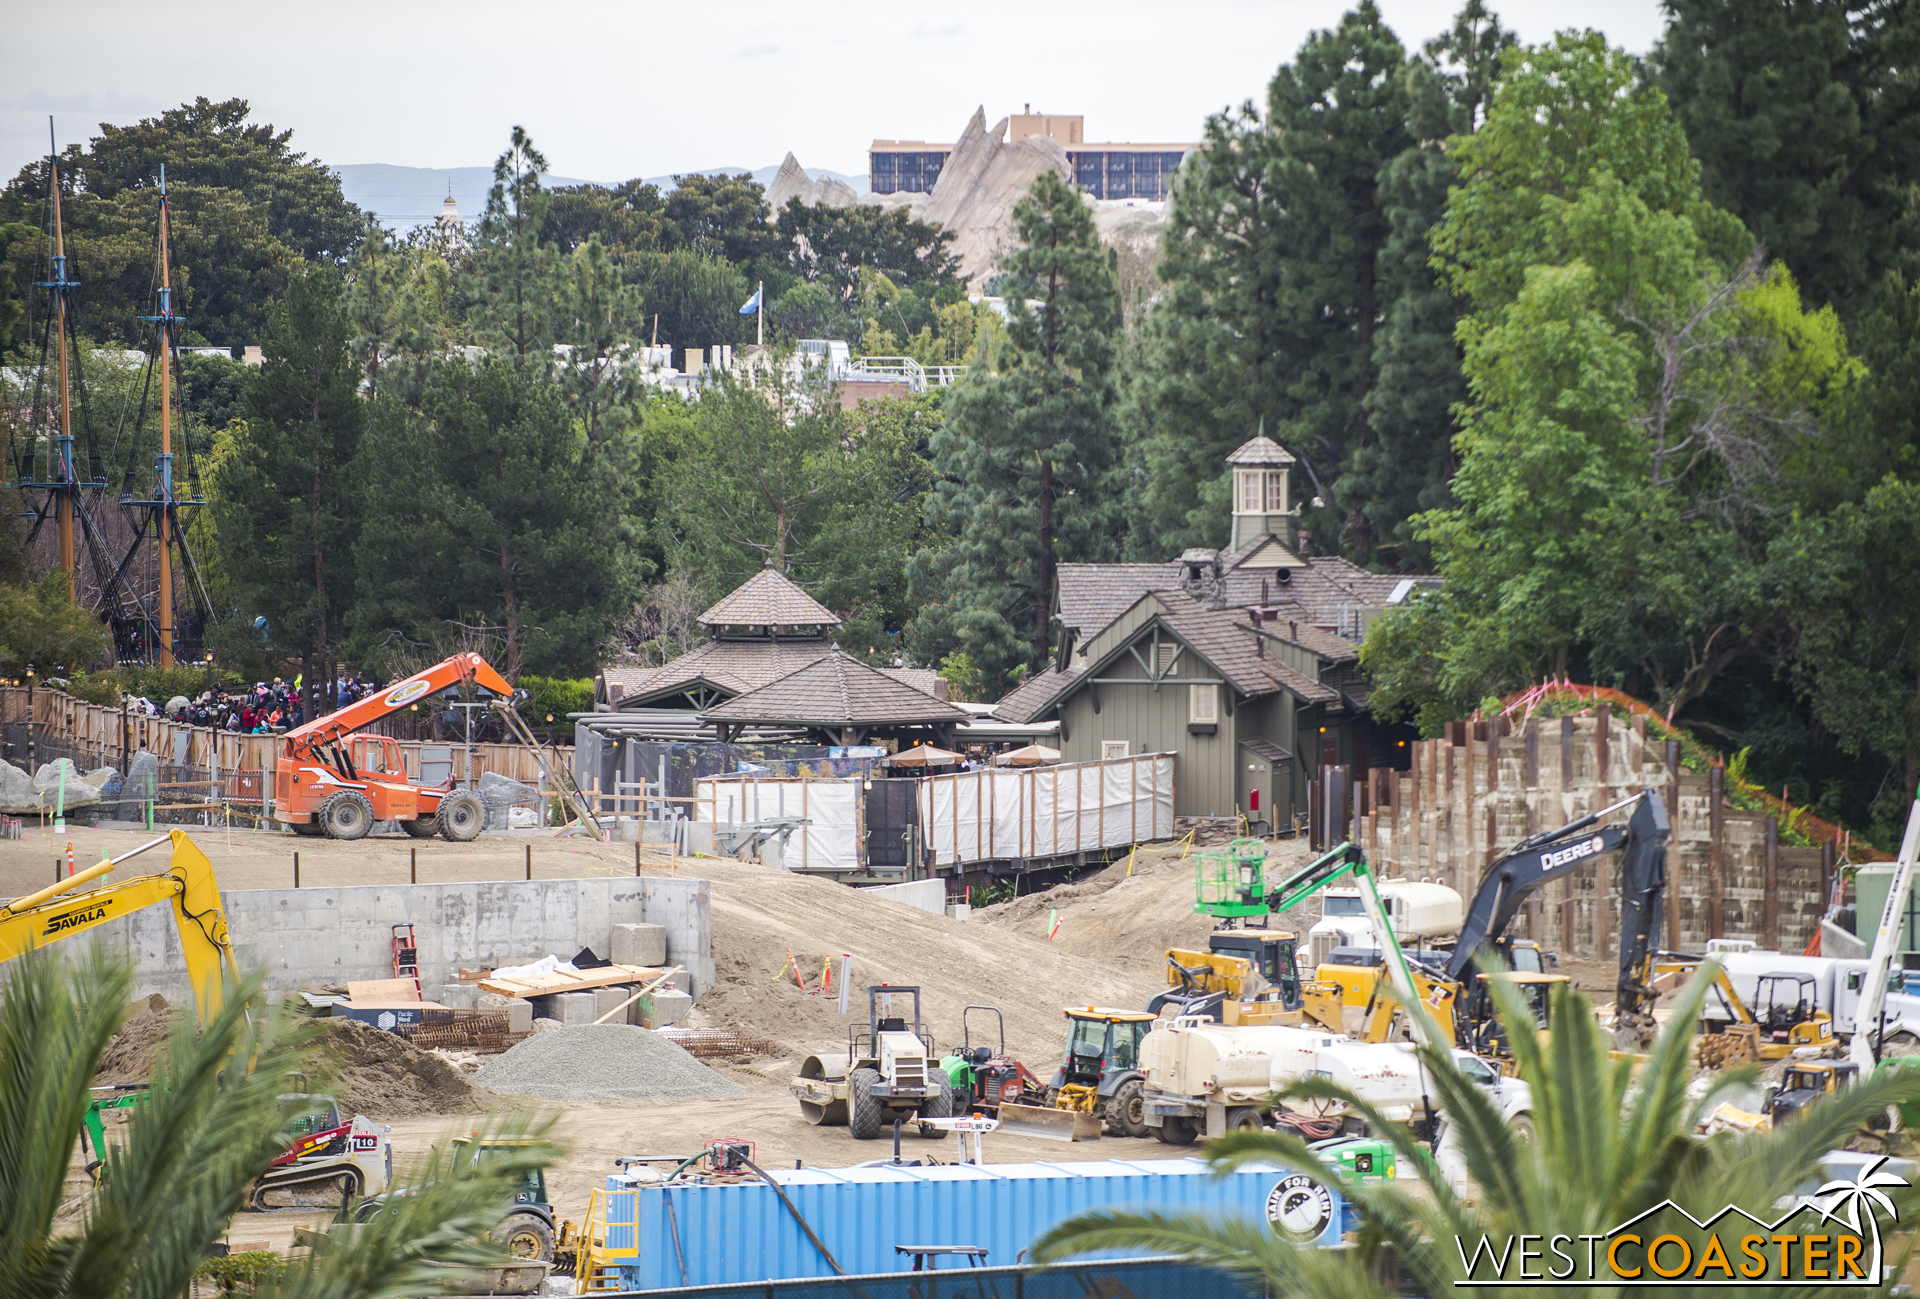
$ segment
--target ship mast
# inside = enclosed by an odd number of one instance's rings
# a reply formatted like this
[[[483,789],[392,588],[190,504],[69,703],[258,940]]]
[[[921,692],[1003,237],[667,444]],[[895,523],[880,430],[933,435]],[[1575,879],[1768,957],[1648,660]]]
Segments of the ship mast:
[[[175,348],[174,329],[179,318],[172,311],[169,245],[169,204],[164,163],[160,169],[160,298],[159,315],[161,351],[161,447],[159,469],[157,525],[158,531],[158,613],[159,627],[156,661],[162,668],[173,667],[173,603],[170,524],[173,511],[173,459],[171,443],[172,379]]]
[[[77,565],[75,547],[78,483],[73,461],[70,371],[68,343],[68,299],[80,284],[69,279],[64,242],[57,149],[51,117],[49,121],[49,169],[53,251],[50,280],[38,286],[51,289],[54,334],[57,341],[59,396],[59,431],[56,439],[52,480],[48,485],[55,506],[58,535],[59,562],[69,603],[78,603]]]

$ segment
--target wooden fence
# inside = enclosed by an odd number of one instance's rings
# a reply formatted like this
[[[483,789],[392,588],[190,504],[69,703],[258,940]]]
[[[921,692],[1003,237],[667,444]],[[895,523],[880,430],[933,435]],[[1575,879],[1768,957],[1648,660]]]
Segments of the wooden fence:
[[[199,768],[222,774],[245,770],[272,771],[283,743],[282,736],[245,734],[172,722],[165,718],[133,715],[117,709],[90,704],[58,690],[0,686],[0,727],[22,728],[37,741],[66,746],[125,773],[128,757],[145,750],[169,766]],[[516,744],[477,743],[472,746],[472,776],[491,772],[537,787],[541,782],[540,766],[531,750]],[[463,745],[398,739],[409,775],[418,780],[422,748],[448,753],[456,782],[465,783],[468,776],[467,752]],[[555,746],[548,761],[571,770],[572,746]],[[27,752],[17,741],[9,757],[18,765],[26,765]]]

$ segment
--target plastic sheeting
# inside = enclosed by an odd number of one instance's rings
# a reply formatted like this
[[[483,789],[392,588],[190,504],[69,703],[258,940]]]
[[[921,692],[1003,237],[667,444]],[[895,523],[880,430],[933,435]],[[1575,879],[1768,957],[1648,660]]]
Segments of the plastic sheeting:
[[[849,872],[862,869],[860,800],[863,783],[857,779],[758,779],[750,774],[741,777],[702,779],[695,782],[694,816],[697,821],[727,824],[763,821],[781,817],[802,817],[811,822],[790,835],[783,860],[786,869]]]
[[[1173,837],[1174,754],[1145,755],[1024,770],[991,770],[925,778],[918,795],[925,846],[933,851],[935,865],[943,867],[984,860],[1049,857]]]
[[[1162,753],[1030,769],[994,769],[928,777],[915,781],[922,845],[938,868],[991,860],[1043,858],[1115,848],[1174,836],[1174,754]],[[762,821],[781,816],[803,816],[812,823],[791,836],[784,861],[789,870],[853,871],[864,868],[864,788],[861,779],[766,780],[750,776],[699,780],[696,785],[695,820],[724,823]]]

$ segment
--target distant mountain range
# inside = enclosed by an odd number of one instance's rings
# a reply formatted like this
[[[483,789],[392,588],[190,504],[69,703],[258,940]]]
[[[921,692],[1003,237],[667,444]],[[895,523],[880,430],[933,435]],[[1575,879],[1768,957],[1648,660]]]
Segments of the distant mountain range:
[[[376,212],[387,227],[402,230],[436,220],[446,197],[453,197],[462,216],[470,222],[482,214],[492,182],[491,167],[427,168],[371,163],[332,167],[341,180],[344,197],[366,211]],[[780,168],[776,164],[757,168],[729,167],[706,168],[690,174],[734,176],[747,171],[763,186],[769,184]],[[825,176],[841,180],[862,194],[868,190],[867,174],[852,175],[819,168],[806,169],[813,180]],[[622,183],[549,175],[543,181],[550,188],[588,184],[615,184]],[[666,191],[676,184],[673,174],[644,178]]]

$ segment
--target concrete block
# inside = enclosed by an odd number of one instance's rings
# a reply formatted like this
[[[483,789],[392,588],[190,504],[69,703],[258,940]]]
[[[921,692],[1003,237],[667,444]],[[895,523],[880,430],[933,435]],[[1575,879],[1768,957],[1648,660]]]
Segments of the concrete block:
[[[963,903],[947,904],[946,912],[948,919],[963,921],[970,919],[971,908],[969,904]]]
[[[597,1016],[597,999],[593,992],[559,993],[550,998],[555,1004],[556,1014],[552,1016],[566,1026],[589,1025]]]
[[[444,984],[438,989],[434,998],[441,1004],[451,1008],[469,1010],[478,1009],[480,990],[476,984],[466,983]]]
[[[663,924],[617,924],[612,927],[612,954],[610,958],[615,964],[648,967],[661,967],[667,963],[667,931]]]
[[[594,990],[596,1004],[594,1017],[596,1021],[621,1007],[638,989],[631,986],[617,986]],[[625,1022],[628,1016],[624,1012],[609,1022]]]
[[[653,1005],[652,1026],[656,1028],[669,1026],[684,1020],[691,1011],[693,1004],[692,996],[679,990],[663,989],[652,994]]]
[[[516,998],[510,1000],[505,1008],[508,1016],[508,1031],[514,1033],[532,1032],[534,1016],[534,1008],[528,1000]]]

